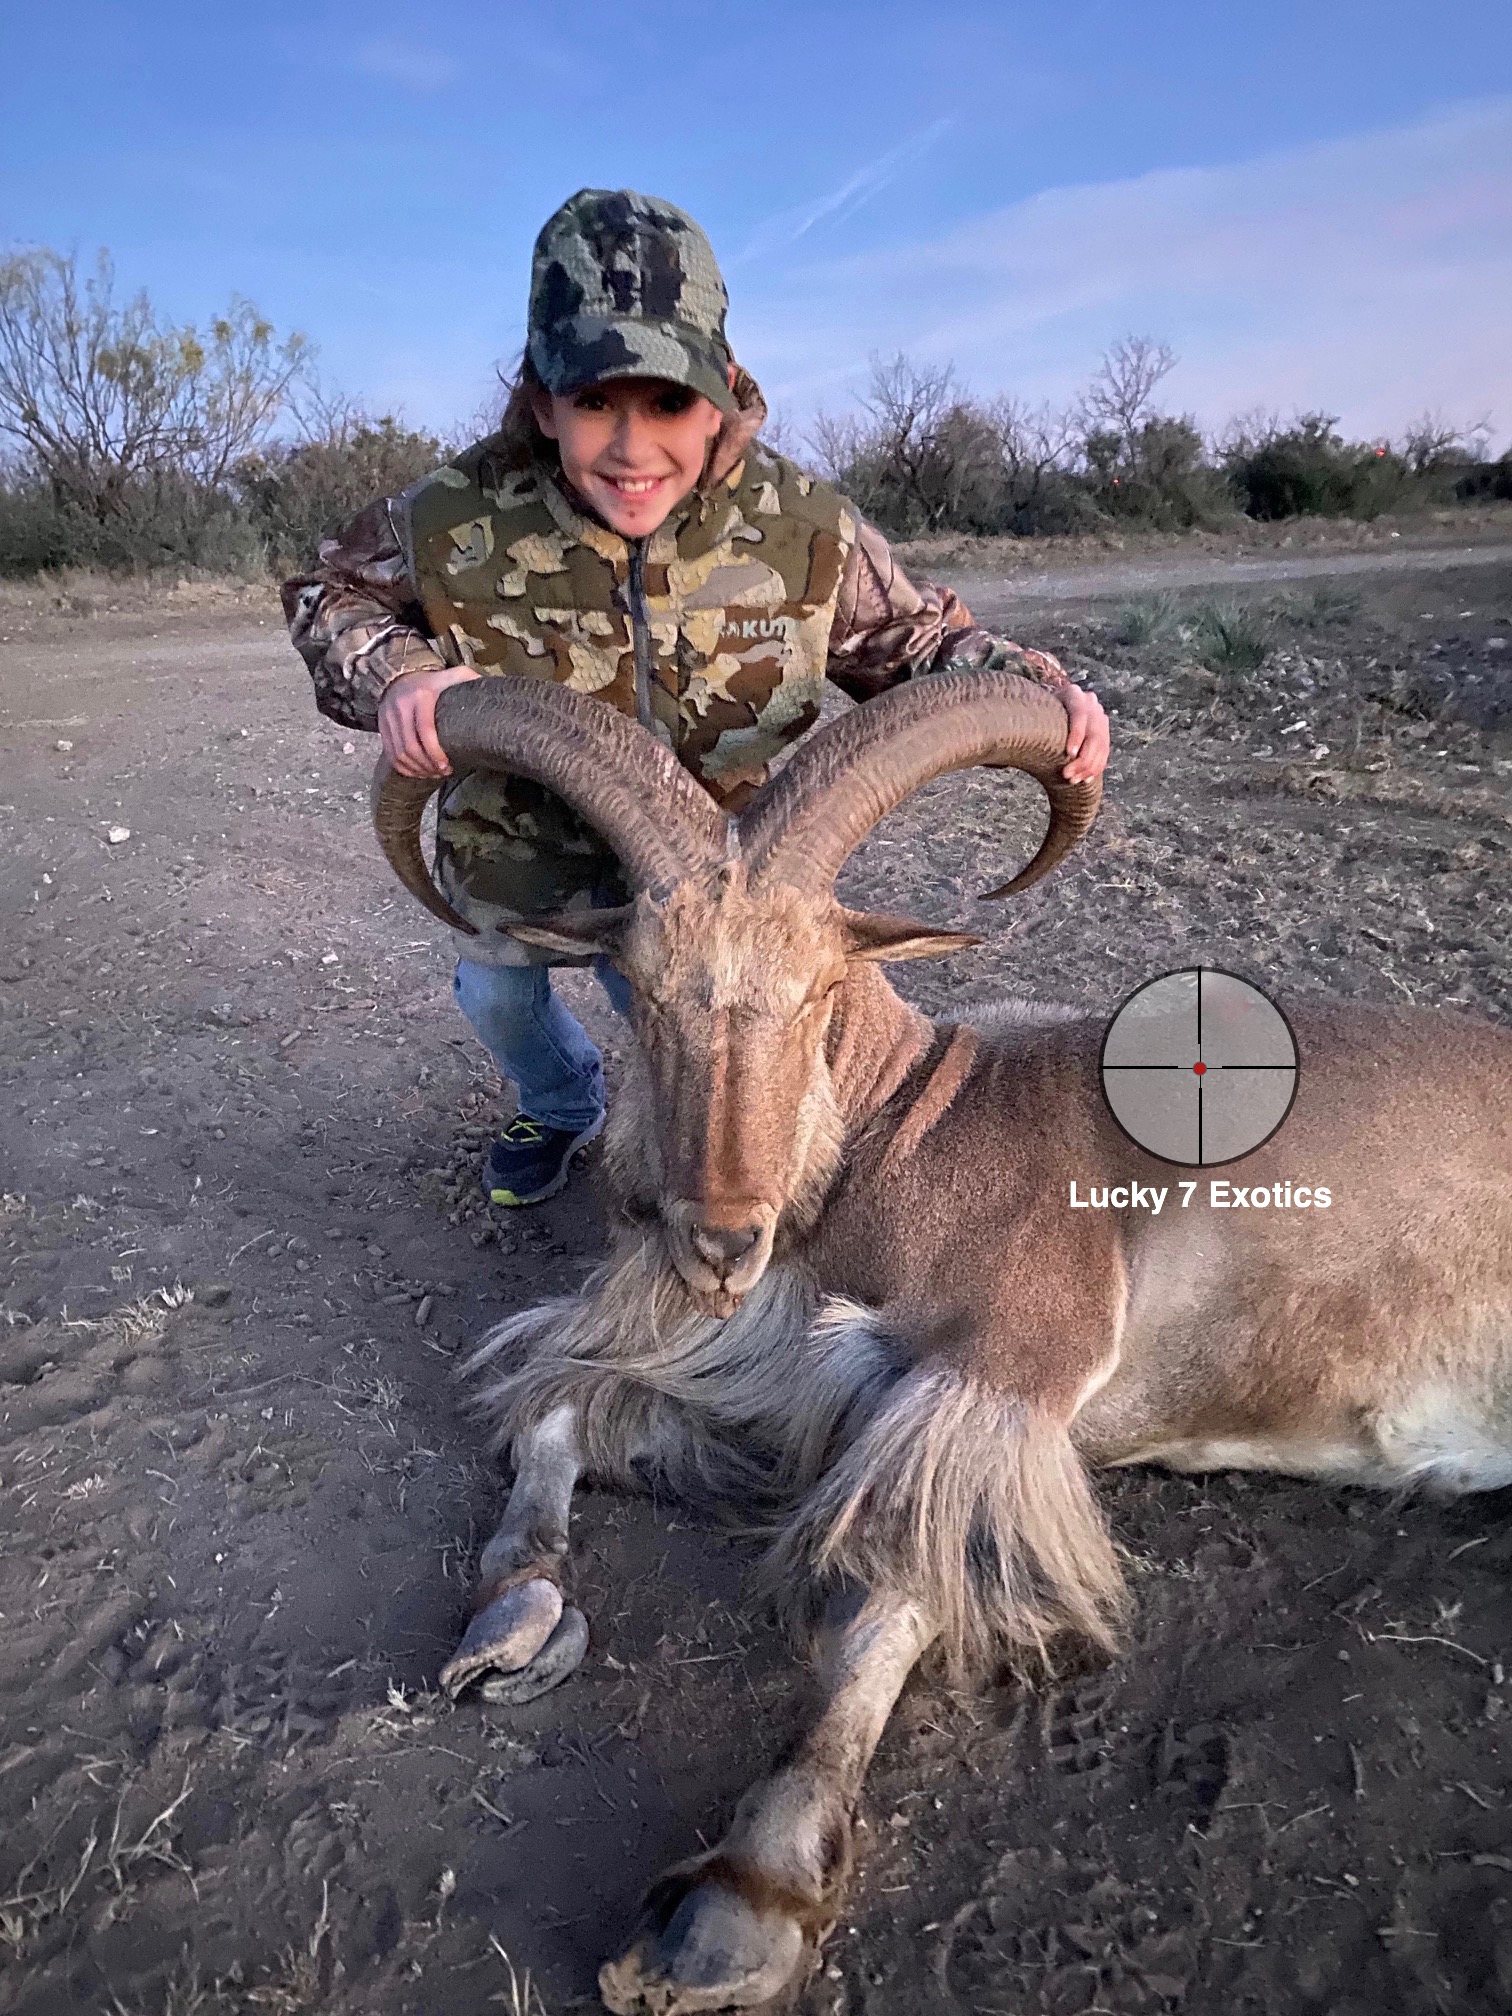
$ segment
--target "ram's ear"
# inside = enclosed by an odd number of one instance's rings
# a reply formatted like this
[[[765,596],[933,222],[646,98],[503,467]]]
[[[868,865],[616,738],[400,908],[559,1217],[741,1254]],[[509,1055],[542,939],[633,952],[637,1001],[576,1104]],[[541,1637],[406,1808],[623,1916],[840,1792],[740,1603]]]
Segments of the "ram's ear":
[[[852,959],[876,962],[911,960],[940,956],[981,944],[983,940],[974,934],[934,927],[915,919],[881,913],[846,911],[844,921],[847,955]]]
[[[602,953],[613,959],[619,949],[633,913],[633,905],[624,907],[540,914],[518,924],[499,924],[496,929],[526,944],[572,956]]]

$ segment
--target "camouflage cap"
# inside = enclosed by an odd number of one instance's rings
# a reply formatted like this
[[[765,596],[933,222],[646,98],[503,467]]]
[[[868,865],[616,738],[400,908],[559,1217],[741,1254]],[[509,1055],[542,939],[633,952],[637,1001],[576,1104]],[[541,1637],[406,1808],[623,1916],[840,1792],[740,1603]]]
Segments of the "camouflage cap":
[[[529,313],[528,355],[543,384],[555,394],[616,377],[648,376],[691,387],[727,413],[736,410],[726,374],[732,359],[725,333],[726,290],[709,240],[689,215],[667,202],[628,191],[581,190],[547,220],[535,243]]]

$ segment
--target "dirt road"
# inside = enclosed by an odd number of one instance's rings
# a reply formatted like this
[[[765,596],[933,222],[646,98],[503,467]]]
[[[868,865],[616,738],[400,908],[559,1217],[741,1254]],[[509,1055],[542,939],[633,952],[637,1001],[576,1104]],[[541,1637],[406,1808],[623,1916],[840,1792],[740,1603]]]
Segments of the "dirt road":
[[[474,1203],[473,1172],[499,1110],[497,1083],[451,1005],[440,934],[386,876],[366,835],[370,742],[321,722],[266,601],[111,607],[108,592],[83,611],[0,602],[0,1079],[0,1480],[8,1535],[0,1570],[0,2012],[354,2012],[523,2010],[527,1967],[547,2012],[593,2007],[593,1973],[659,1866],[696,1848],[793,1730],[793,1664],[744,1591],[750,1556],[668,1509],[589,1495],[573,1526],[594,1647],[571,1685],[525,1710],[443,1704],[429,1688],[463,1616],[469,1564],[501,1488],[451,1375],[456,1353],[489,1319],[579,1279],[600,1237],[588,1190],[498,1225]],[[1404,1506],[1273,1480],[1148,1475],[1103,1480],[1140,1606],[1127,1658],[1033,1694],[955,1702],[922,1679],[909,1690],[872,1773],[856,1901],[801,2002],[805,2012],[1429,2012],[1512,2009],[1507,1502]],[[900,973],[913,998],[947,1013],[1006,988],[1109,1009],[1152,972],[1201,959],[1249,974],[1283,998],[1319,988],[1511,1017],[1512,566],[1504,553],[1355,578],[1356,599],[1277,604],[1259,671],[1203,668],[1186,633],[1122,647],[1116,619],[1041,578],[1032,635],[1087,669],[1117,710],[1108,810],[1074,863],[985,926],[973,896],[1033,843],[1032,794],[987,774],[941,782],[883,825],[850,871],[852,898],[987,929],[981,953]],[[625,1039],[581,975],[564,981],[614,1058]]]
[[[1254,587],[1297,582],[1384,579],[1410,574],[1460,573],[1489,566],[1504,571],[1512,560],[1512,545],[1499,544],[1296,555],[1273,552],[1255,558],[1215,557],[1193,558],[1177,553],[1101,565],[1084,563],[1069,569],[1043,568],[1012,577],[967,572],[954,575],[954,584],[982,622],[996,623],[1002,614],[1027,604],[1086,602],[1216,587],[1231,595]]]

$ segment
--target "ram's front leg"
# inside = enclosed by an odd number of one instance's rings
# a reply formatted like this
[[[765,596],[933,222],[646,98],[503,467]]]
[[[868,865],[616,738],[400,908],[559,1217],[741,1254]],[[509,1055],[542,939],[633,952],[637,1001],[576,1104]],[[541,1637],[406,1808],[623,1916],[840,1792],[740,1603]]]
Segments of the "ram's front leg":
[[[822,1669],[823,1707],[789,1761],[745,1795],[727,1834],[713,1852],[669,1872],[652,1891],[630,1950],[600,1970],[600,1995],[615,2016],[691,2016],[691,2012],[756,2006],[771,1999],[801,1975],[833,1921],[850,1869],[855,1811],[867,1767],[906,1679],[935,1632],[919,1606],[899,1597],[872,1597],[833,1642]]]
[[[583,1462],[575,1407],[564,1402],[522,1435],[515,1451],[516,1473],[503,1521],[480,1558],[473,1615],[460,1645],[440,1673],[440,1685],[453,1698],[477,1679],[484,1699],[521,1704],[557,1685],[579,1667],[588,1646],[588,1625],[581,1611],[565,1603],[560,1582],[568,1548],[568,1528],[572,1496]]]

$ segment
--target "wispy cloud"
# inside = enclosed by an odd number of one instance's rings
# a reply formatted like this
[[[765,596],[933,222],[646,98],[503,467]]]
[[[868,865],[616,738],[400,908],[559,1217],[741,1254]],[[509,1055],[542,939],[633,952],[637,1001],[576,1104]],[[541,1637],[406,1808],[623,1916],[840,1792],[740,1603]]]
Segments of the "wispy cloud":
[[[1468,421],[1490,410],[1503,431],[1512,417],[1512,95],[1453,107],[1411,125],[1216,168],[1163,171],[1120,182],[1055,189],[961,225],[930,241],[752,276],[736,294],[737,327],[747,359],[786,407],[801,412],[855,384],[870,351],[904,349],[923,358],[952,361],[977,389],[1062,398],[1086,377],[1106,343],[1133,327],[1173,341],[1183,360],[1167,391],[1214,425],[1237,408],[1322,406],[1362,433],[1395,429],[1429,405]]]
[[[354,59],[357,68],[369,75],[426,94],[438,92],[453,84],[459,75],[458,63],[438,49],[395,38],[376,38],[357,47]]]
[[[776,213],[764,221],[729,265],[736,268],[779,251],[797,242],[822,222],[840,223],[894,179],[901,170],[923,156],[949,129],[954,122],[947,116],[936,120],[853,173],[842,184],[807,203]]]

